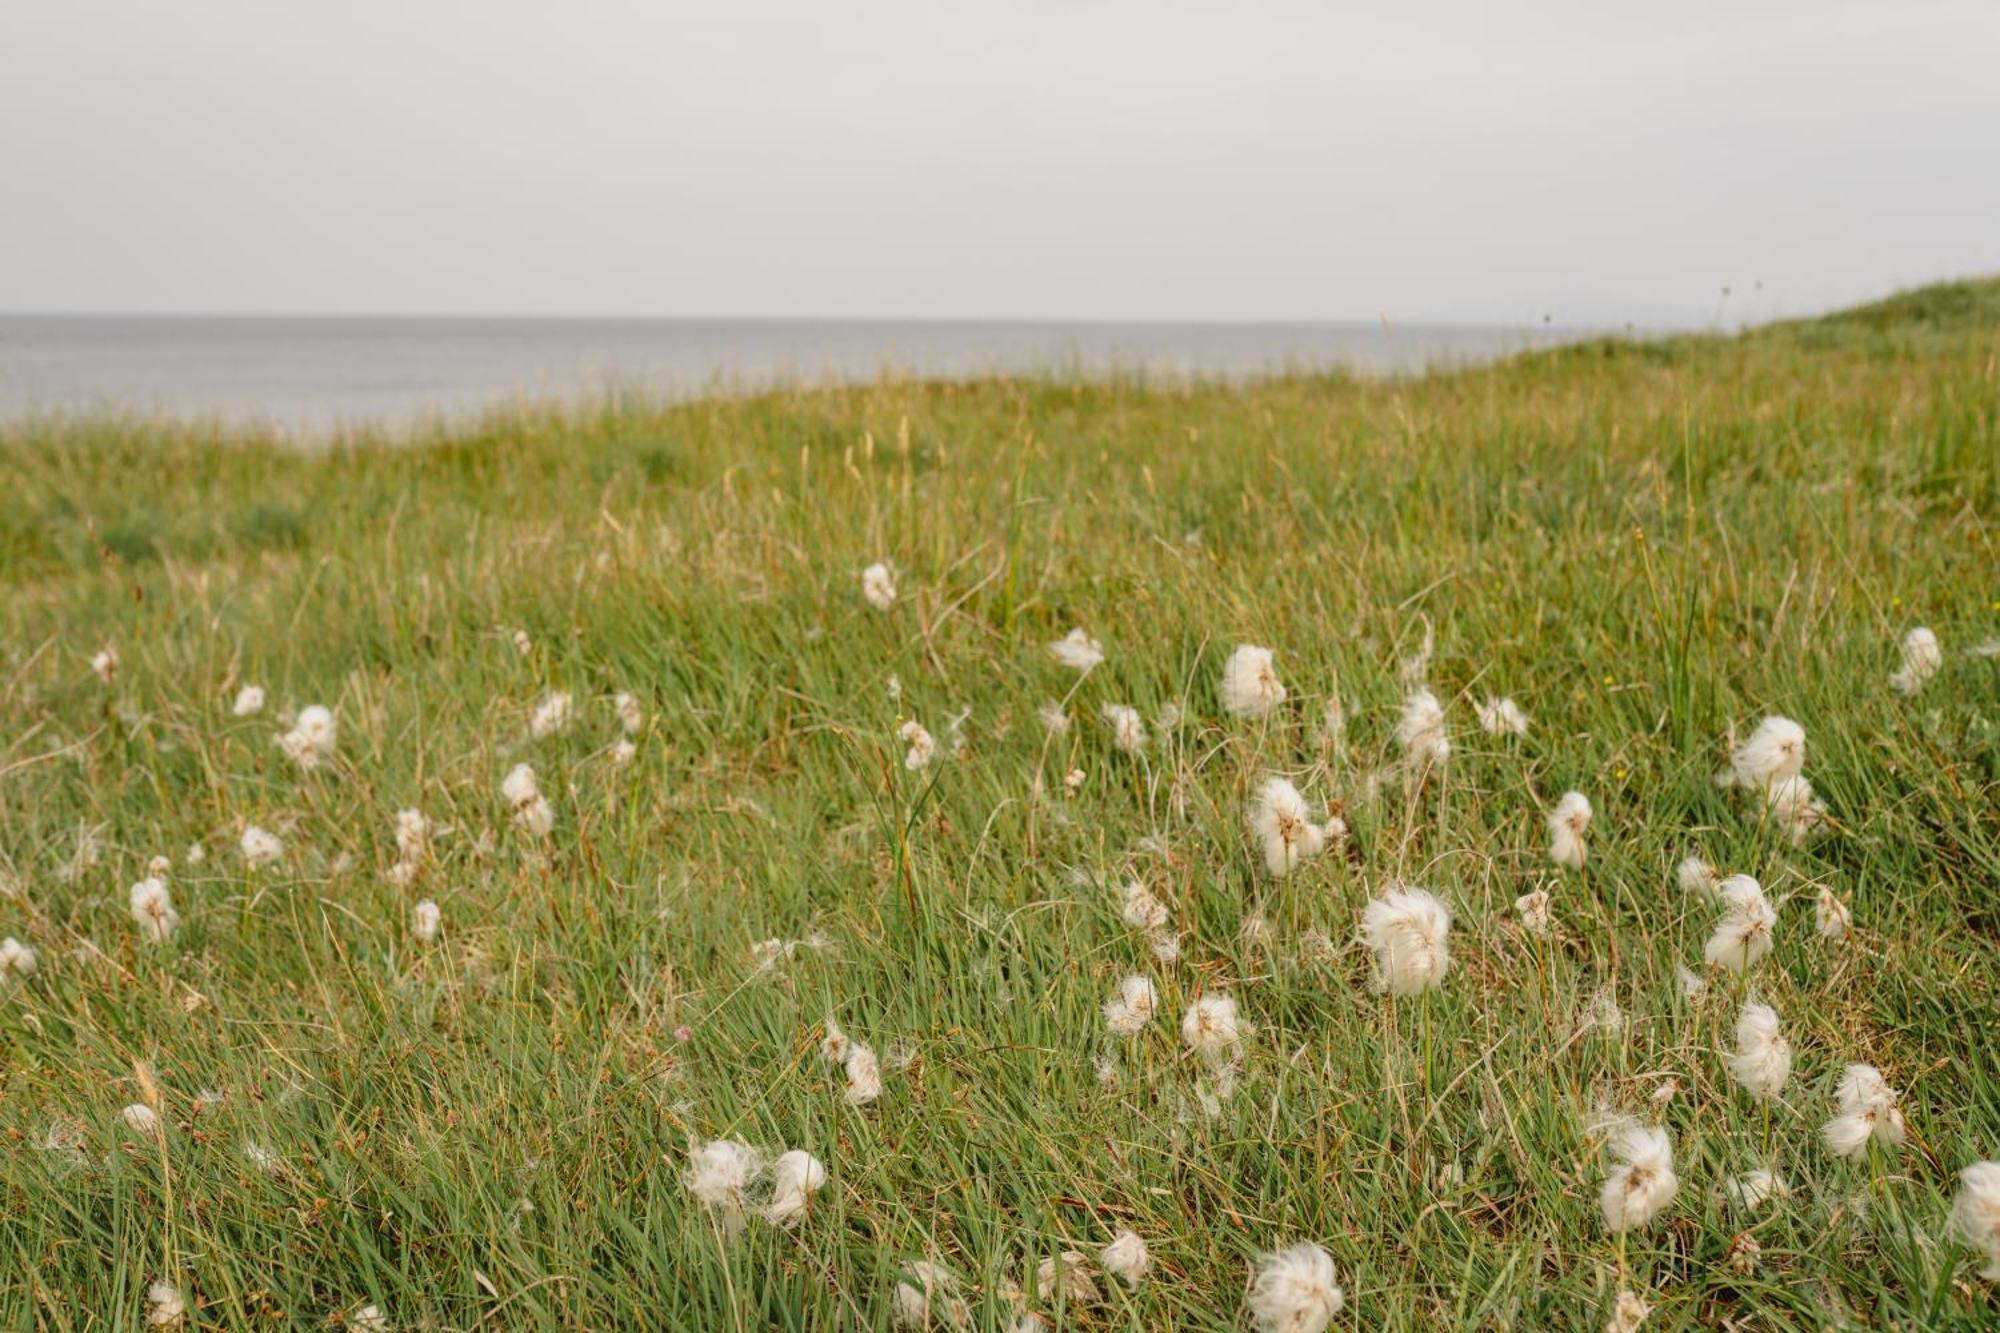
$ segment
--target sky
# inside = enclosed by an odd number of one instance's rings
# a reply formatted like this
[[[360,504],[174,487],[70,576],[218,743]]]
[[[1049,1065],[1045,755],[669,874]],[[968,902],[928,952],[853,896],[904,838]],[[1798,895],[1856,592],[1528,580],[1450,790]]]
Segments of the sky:
[[[0,0],[0,310],[575,314],[1253,320],[1725,321],[1809,312],[1937,278],[2000,271],[2000,6],[1995,0],[1753,0],[1298,3],[1100,0],[838,4],[837,0],[336,0]]]

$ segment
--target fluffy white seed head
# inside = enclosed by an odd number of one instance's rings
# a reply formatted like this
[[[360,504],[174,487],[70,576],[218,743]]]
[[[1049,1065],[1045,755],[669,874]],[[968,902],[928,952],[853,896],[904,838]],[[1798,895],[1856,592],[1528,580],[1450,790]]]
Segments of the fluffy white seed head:
[[[907,1279],[895,1288],[893,1307],[894,1320],[899,1326],[915,1329],[927,1329],[937,1324],[956,1329],[968,1328],[971,1323],[971,1311],[959,1293],[958,1279],[950,1272],[931,1262],[919,1260],[904,1265]]]
[[[146,1295],[146,1325],[151,1328],[169,1329],[182,1327],[186,1316],[186,1304],[182,1293],[175,1283],[162,1278],[149,1282]]]
[[[1262,850],[1269,873],[1276,878],[1286,877],[1302,862],[1320,854],[1327,844],[1328,831],[1312,821],[1312,809],[1291,782],[1273,776],[1260,787],[1249,811],[1249,824]]]
[[[877,561],[862,571],[861,578],[862,592],[865,599],[871,606],[880,611],[887,611],[893,607],[898,595],[893,571],[887,563]]]
[[[1131,755],[1141,754],[1145,749],[1148,737],[1143,718],[1137,710],[1127,705],[1113,703],[1104,705],[1101,711],[1102,717],[1111,731],[1113,744],[1118,750]]]
[[[1158,996],[1152,982],[1144,976],[1133,974],[1124,978],[1120,985],[1118,994],[1104,1004],[1103,1012],[1107,1027],[1114,1034],[1122,1036],[1134,1035],[1143,1030],[1155,1017],[1158,1006]]]
[[[1535,935],[1542,936],[1548,934],[1551,917],[1551,899],[1546,891],[1536,890],[1517,898],[1514,905],[1524,930]]]
[[[1051,736],[1059,736],[1068,732],[1072,724],[1070,716],[1059,702],[1048,700],[1039,707],[1037,715],[1045,729]]]
[[[572,697],[567,692],[555,691],[544,695],[533,711],[530,721],[531,736],[536,739],[544,739],[568,729],[573,716]]]
[[[144,936],[154,943],[164,943],[171,937],[179,922],[179,916],[173,905],[166,883],[157,877],[148,877],[133,884],[130,889],[129,899],[130,913]]]
[[[878,1100],[882,1090],[879,1060],[872,1048],[861,1043],[850,1041],[843,1063],[847,1087],[845,1096],[848,1103],[856,1107],[866,1107]]]
[[[114,683],[118,673],[119,659],[115,646],[106,643],[90,660],[90,667],[103,683],[108,684]]]
[[[1225,712],[1234,717],[1253,720],[1264,718],[1285,702],[1287,690],[1275,672],[1274,655],[1270,649],[1247,644],[1237,646],[1226,661],[1219,687],[1220,701]]]
[[[1051,657],[1063,666],[1079,672],[1088,672],[1103,662],[1104,654],[1101,644],[1079,627],[1072,629],[1066,636],[1049,644],[1048,651]]]
[[[38,954],[33,948],[10,936],[0,940],[0,987],[23,981],[37,971],[39,964]]]
[[[1037,1266],[1036,1291],[1042,1301],[1070,1305],[1087,1305],[1099,1301],[1100,1293],[1090,1270],[1088,1257],[1077,1250],[1064,1250],[1059,1255],[1044,1257]]]
[[[1951,1231],[1963,1243],[1981,1253],[1987,1261],[1980,1275],[1988,1281],[2000,1281],[2000,1161],[1980,1161],[1960,1171],[1960,1189],[1953,1202],[1950,1217]]]
[[[1170,913],[1166,905],[1137,880],[1126,882],[1122,892],[1121,919],[1134,930],[1151,931],[1165,929],[1170,923]]]
[[[1261,1256],[1254,1266],[1245,1304],[1259,1333],[1322,1333],[1344,1306],[1344,1297],[1331,1256],[1318,1244],[1304,1242]]]
[[[748,1144],[735,1139],[717,1139],[697,1144],[690,1152],[689,1163],[683,1178],[685,1186],[698,1201],[730,1219],[741,1217],[750,1190],[764,1170],[763,1156]]]
[[[1790,1187],[1780,1176],[1768,1170],[1756,1169],[1726,1180],[1722,1188],[1724,1198],[1742,1211],[1754,1211],[1766,1201],[1789,1197]]]
[[[1604,1326],[1604,1333],[1637,1333],[1651,1312],[1651,1308],[1639,1294],[1629,1289],[1621,1288],[1618,1292],[1611,1312]]]
[[[782,1154],[771,1167],[771,1196],[763,1211],[766,1219],[774,1224],[789,1225],[803,1216],[808,1209],[810,1197],[824,1186],[827,1180],[827,1170],[823,1162],[811,1153],[795,1149]]]
[[[1806,734],[1801,725],[1785,716],[1773,715],[1764,718],[1748,738],[1732,752],[1730,769],[1721,778],[1725,783],[1756,789],[1766,788],[1775,781],[1800,774],[1806,758]]]
[[[517,810],[540,796],[538,779],[534,769],[526,763],[519,763],[507,774],[502,783],[502,795],[509,805]]]
[[[1736,1024],[1736,1050],[1730,1055],[1728,1063],[1731,1074],[1753,1099],[1764,1100],[1776,1095],[1788,1080],[1792,1063],[1792,1044],[1781,1034],[1779,1017],[1770,1006],[1754,1002],[1743,1005]]]
[[[428,943],[436,939],[441,925],[441,911],[437,903],[428,899],[419,902],[413,910],[412,933],[417,940]]]
[[[1592,804],[1582,793],[1572,790],[1562,796],[1547,820],[1551,838],[1550,854],[1553,861],[1567,868],[1581,870],[1586,860],[1585,834],[1593,816]]]
[[[1608,1230],[1616,1233],[1644,1227],[1671,1204],[1678,1190],[1678,1179],[1674,1172],[1671,1142],[1664,1128],[1629,1122],[1619,1128],[1610,1141],[1609,1150],[1615,1165],[1600,1189],[1599,1204]]]
[[[1400,996],[1419,994],[1441,984],[1450,966],[1448,937],[1452,918],[1449,909],[1429,891],[1413,887],[1393,887],[1367,905],[1362,919],[1362,939],[1376,957],[1376,988]]]
[[[1823,1142],[1834,1155],[1855,1160],[1864,1155],[1871,1140],[1893,1150],[1904,1140],[1906,1125],[1898,1104],[1898,1095],[1875,1066],[1859,1063],[1848,1065],[1836,1087],[1837,1114],[1822,1127]]]
[[[248,717],[256,715],[264,709],[267,700],[266,691],[260,686],[250,683],[239,690],[232,704],[232,714],[237,717]]]
[[[354,1333],[391,1333],[391,1324],[385,1313],[375,1304],[366,1304],[345,1316],[344,1327]]]
[[[1412,770],[1419,774],[1444,764],[1451,754],[1451,743],[1446,733],[1444,708],[1430,690],[1417,690],[1410,694],[1403,704],[1396,731],[1396,737]]]
[[[264,867],[280,859],[284,851],[283,843],[276,835],[256,825],[249,825],[244,829],[239,843],[242,856],[249,867],[253,869]]]
[[[1914,696],[1931,677],[1935,675],[1942,663],[1941,647],[1935,633],[1928,628],[1919,626],[1910,630],[1900,644],[1901,666],[1890,677],[1891,687],[1904,696]]]
[[[293,732],[318,760],[330,760],[337,750],[338,730],[336,719],[331,710],[322,705],[310,705],[300,710],[294,723]]]
[[[1718,898],[1722,877],[1716,867],[1698,855],[1689,855],[1679,862],[1676,873],[1679,886],[1685,892],[1712,901]]]
[[[154,1109],[146,1103],[135,1103],[127,1106],[120,1113],[121,1120],[128,1130],[142,1137],[151,1137],[157,1134],[160,1128],[160,1120]]]
[[[1529,727],[1529,720],[1512,697],[1490,698],[1476,706],[1477,721],[1484,732],[1495,735],[1524,735]]]
[[[1827,887],[1822,887],[1817,896],[1815,911],[1815,922],[1818,935],[1830,941],[1844,940],[1849,934],[1852,927],[1851,910]]]
[[[1197,997],[1185,1012],[1181,1027],[1183,1040],[1189,1048],[1212,1065],[1228,1064],[1240,1047],[1242,1034],[1237,1005],[1233,995],[1209,993]]]
[[[1827,811],[1825,803],[1816,797],[1810,781],[1800,774],[1774,780],[1765,790],[1767,810],[1772,819],[1794,844],[1803,845],[1824,827]]]
[[[937,754],[937,745],[931,733],[913,718],[904,722],[898,729],[898,739],[908,747],[904,759],[904,768],[913,772],[925,769],[932,763]]]
[[[1704,956],[1708,965],[1739,973],[1746,972],[1770,953],[1776,914],[1757,879],[1746,875],[1732,875],[1718,885],[1718,894],[1725,907],[1705,947]]]
[[[1150,1269],[1151,1259],[1149,1248],[1141,1237],[1129,1230],[1121,1230],[1100,1253],[1100,1262],[1105,1271],[1134,1287],[1141,1283]]]

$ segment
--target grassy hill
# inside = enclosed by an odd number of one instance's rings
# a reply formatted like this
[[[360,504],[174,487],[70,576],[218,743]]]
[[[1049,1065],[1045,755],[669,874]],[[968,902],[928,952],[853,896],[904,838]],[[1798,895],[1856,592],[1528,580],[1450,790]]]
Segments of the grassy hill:
[[[1648,1328],[1993,1327],[2000,1303],[1945,1223],[1960,1168],[2000,1154],[2000,830],[1999,637],[2000,283],[1984,280],[1734,337],[1592,343],[1419,379],[1295,376],[1245,387],[1047,380],[896,384],[506,418],[413,448],[361,440],[318,452],[145,422],[50,425],[0,434],[0,928],[35,954],[0,984],[0,1322],[62,1329],[133,1324],[157,1278],[206,1326],[346,1324],[371,1304],[397,1327],[887,1328],[912,1260],[949,1272],[971,1327],[1235,1329],[1257,1256],[1305,1240],[1331,1254],[1354,1328],[1602,1328],[1621,1288],[1655,1307]],[[828,1177],[798,1222],[731,1221],[689,1190],[690,1151],[717,1139],[816,1153]],[[1444,984],[1391,1002],[1358,935],[1365,904],[1397,881],[1427,887],[1454,912]],[[1617,1241],[1600,1216],[1601,1110],[1664,1127],[1680,1186],[1662,1215]],[[1821,819],[1799,844],[1755,793],[1716,786],[1731,745],[1773,712],[1802,723]],[[1687,855],[1758,879],[1778,910],[1771,954],[1744,976],[1703,966],[1720,907],[1676,881]],[[1274,879],[1244,813],[1271,774],[1349,827],[1335,848]],[[1819,1137],[1848,1063],[1871,1062],[1900,1093],[1908,1141],[1842,1160]],[[1037,1292],[1039,1262],[1130,1230],[1148,1242],[1154,1269],[1136,1288],[1097,1272],[1094,1297]],[[1769,1002],[1794,1052],[1789,1083],[1757,1103],[1727,1069],[1741,1005]],[[1236,643],[1270,647],[1286,699],[1254,722],[1224,711],[1216,684]],[[1395,733],[1406,698],[1425,687],[1443,704],[1449,762],[1413,773]],[[829,1019],[880,1058],[881,1098],[857,1108],[819,1047]],[[1240,1009],[1241,1043],[1212,1062],[1180,1036],[1192,1000],[1226,993]],[[1581,872],[1551,862],[1546,816],[1571,788],[1595,806]],[[1129,974],[1153,983],[1159,1014],[1134,1036],[1108,1031],[1102,1008]],[[333,711],[338,743],[308,771],[279,744],[310,704]],[[1906,632],[1935,630],[1942,664],[1912,697],[1890,688]],[[163,943],[128,908],[154,857],[179,921]],[[524,827],[502,782],[522,762],[535,770],[553,830]],[[1132,882],[1157,898],[1178,956],[1122,916]],[[1723,1190],[1753,1168],[1781,1174],[1791,1193],[1746,1210]],[[1045,648],[1080,625],[1105,655],[1081,676]],[[1525,736],[1483,731],[1479,706],[1507,695],[1529,715]],[[1110,705],[1139,711],[1143,751],[1119,750]],[[1547,892],[1551,934],[1524,930],[1515,900]],[[893,605],[864,600],[863,568],[893,565]],[[1846,939],[1817,933],[1823,894],[1853,914]],[[270,864],[245,862],[251,826],[283,844]],[[907,767],[912,720],[936,742],[929,764]]]

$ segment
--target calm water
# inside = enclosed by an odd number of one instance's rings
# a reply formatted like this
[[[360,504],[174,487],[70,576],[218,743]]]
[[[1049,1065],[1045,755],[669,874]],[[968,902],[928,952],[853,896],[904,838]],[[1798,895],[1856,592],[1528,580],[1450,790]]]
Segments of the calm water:
[[[661,398],[766,385],[871,378],[885,372],[944,377],[991,373],[1142,371],[1162,375],[1247,376],[1284,370],[1342,367],[1369,374],[1480,361],[1560,339],[1560,333],[1486,327],[1358,324],[1163,324],[625,319],[0,316],[0,423],[51,414],[145,414],[269,426],[300,436],[320,436],[358,425],[399,430],[531,401],[587,402],[623,390]]]

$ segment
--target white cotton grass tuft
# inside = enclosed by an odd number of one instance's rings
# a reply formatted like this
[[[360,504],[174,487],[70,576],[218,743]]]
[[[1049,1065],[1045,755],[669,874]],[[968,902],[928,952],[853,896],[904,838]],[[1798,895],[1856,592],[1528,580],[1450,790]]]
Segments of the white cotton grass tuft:
[[[1344,1306],[1344,1293],[1339,1285],[1333,1259],[1323,1247],[1310,1242],[1302,1242],[1261,1256],[1254,1265],[1245,1304],[1259,1333],[1322,1333]]]
[[[1242,643],[1234,649],[1225,664],[1219,687],[1220,700],[1224,711],[1233,717],[1249,720],[1263,719],[1284,703],[1288,693],[1275,671],[1274,654],[1270,649]]]
[[[1683,891],[1710,901],[1718,900],[1722,877],[1718,869],[1698,854],[1690,854],[1679,862],[1676,871],[1677,882]]]
[[[1037,715],[1048,734],[1052,736],[1059,736],[1068,732],[1071,726],[1071,718],[1060,703],[1050,699],[1039,707]]]
[[[1148,1274],[1152,1263],[1149,1249],[1143,1238],[1129,1230],[1122,1230],[1100,1252],[1099,1259],[1104,1270],[1132,1287],[1137,1287]]]
[[[620,691],[613,696],[612,708],[619,721],[622,730],[629,736],[635,736],[644,729],[645,715],[637,697],[629,691]]]
[[[35,974],[39,966],[38,953],[30,946],[10,936],[0,940],[0,988],[5,988],[24,981]]]
[[[120,660],[115,646],[107,642],[90,660],[90,668],[105,685],[115,683],[119,668]]]
[[[512,810],[517,824],[533,836],[545,837],[553,830],[553,811],[540,789],[537,774],[529,764],[521,763],[511,769],[502,782],[502,795]]]
[[[1954,1199],[1949,1218],[1952,1233],[1964,1244],[1982,1253],[1987,1262],[1980,1275],[1986,1280],[2000,1282],[2000,1160],[1975,1162],[1959,1172],[1960,1189]]]
[[[860,575],[864,599],[875,609],[886,612],[894,606],[897,598],[897,589],[893,570],[888,563],[879,561],[865,568]]]
[[[1249,811],[1249,824],[1262,850],[1269,873],[1275,878],[1285,878],[1302,862],[1318,855],[1325,849],[1329,837],[1345,832],[1344,825],[1324,827],[1313,822],[1311,808],[1292,783],[1282,778],[1273,777],[1266,780],[1259,789]]]
[[[1771,949],[1776,913],[1759,882],[1751,876],[1738,874],[1724,879],[1717,889],[1725,910],[1717,922],[1704,950],[1705,961],[1711,966],[1743,974],[1768,955]]]
[[[931,733],[913,718],[901,724],[897,733],[898,740],[908,746],[903,761],[906,769],[913,772],[924,770],[933,762],[937,754],[937,745]]]
[[[1892,688],[1902,696],[1914,696],[1942,665],[1942,651],[1935,633],[1927,627],[1920,626],[1910,630],[1900,644],[1901,666],[1889,678]]]
[[[1536,890],[1516,898],[1514,905],[1522,927],[1528,933],[1538,936],[1546,936],[1549,932],[1551,921],[1551,900],[1548,892]]]
[[[343,1323],[345,1328],[353,1333],[390,1333],[391,1325],[387,1315],[375,1304],[365,1304],[345,1316]]]
[[[1651,1313],[1651,1307],[1636,1291],[1621,1287],[1617,1293],[1612,1311],[1604,1326],[1604,1333],[1637,1333]]]
[[[247,684],[240,689],[234,699],[231,709],[233,716],[241,718],[254,716],[262,712],[266,704],[267,698],[266,691],[260,686],[253,684]]]
[[[959,1293],[959,1282],[955,1276],[940,1266],[925,1260],[915,1260],[904,1265],[907,1280],[898,1284],[893,1295],[893,1313],[895,1324],[906,1328],[925,1329],[938,1322],[955,1329],[968,1328],[972,1322],[970,1309]]]
[[[1419,776],[1443,765],[1449,758],[1452,746],[1445,729],[1445,710],[1431,690],[1419,689],[1409,694],[1402,707],[1395,736],[1404,751],[1407,764],[1413,773]]]
[[[168,1329],[182,1327],[186,1317],[186,1305],[184,1296],[177,1284],[163,1277],[149,1282],[146,1293],[146,1327]]]
[[[1842,941],[1852,932],[1852,914],[1848,906],[1827,887],[1822,886],[1818,893],[1815,906],[1815,923],[1817,934],[1828,941]]]
[[[1061,639],[1051,642],[1047,647],[1048,654],[1061,665],[1081,673],[1089,672],[1104,661],[1104,653],[1101,644],[1078,626]]]
[[[1792,1044],[1782,1035],[1778,1014],[1769,1005],[1754,1002],[1745,1004],[1739,1013],[1736,1026],[1736,1050],[1727,1058],[1730,1073],[1752,1098],[1761,1101],[1775,1096],[1784,1086],[1790,1076],[1792,1061]]]
[[[821,1160],[809,1152],[795,1149],[782,1154],[771,1166],[771,1195],[762,1213],[766,1220],[778,1225],[789,1225],[806,1214],[811,1196],[825,1186],[828,1176],[827,1169]]]
[[[1897,1104],[1899,1096],[1873,1065],[1860,1063],[1847,1065],[1836,1088],[1837,1114],[1822,1127],[1822,1140],[1834,1155],[1853,1160],[1863,1156],[1871,1140],[1892,1149],[1901,1144],[1905,1134],[1905,1121]]]
[[[1121,918],[1128,926],[1141,931],[1154,931],[1166,928],[1171,920],[1168,906],[1137,880],[1127,882],[1122,891]]]
[[[1148,737],[1143,717],[1135,708],[1123,704],[1109,703],[1102,707],[1101,716],[1111,731],[1113,744],[1119,751],[1136,756],[1142,754],[1145,749]]]
[[[1766,809],[1769,815],[1795,845],[1802,845],[1821,829],[1826,820],[1827,808],[1824,802],[1817,798],[1810,782],[1802,775],[1792,775],[1776,780],[1765,788]]]
[[[1208,993],[1196,997],[1185,1012],[1181,1026],[1181,1035],[1187,1047],[1214,1068],[1231,1064],[1240,1050],[1244,1037],[1235,997],[1225,993]]]
[[[1798,775],[1803,767],[1807,751],[1805,730],[1799,723],[1781,715],[1771,715],[1763,718],[1747,740],[1735,748],[1731,755],[1730,768],[1717,776],[1718,785],[1763,789],[1780,780]]]
[[[280,748],[303,771],[313,771],[336,755],[338,744],[338,726],[333,712],[322,705],[311,705],[300,710],[290,730],[280,735],[277,742]]]
[[[1550,857],[1556,864],[1574,870],[1582,870],[1586,857],[1585,834],[1593,816],[1592,804],[1581,792],[1573,790],[1564,793],[1547,819],[1551,838]]]
[[[1419,887],[1392,886],[1364,909],[1361,937],[1376,959],[1375,989],[1399,996],[1418,995],[1442,983],[1450,965],[1448,937],[1451,923],[1451,911],[1431,893]]]
[[[1484,732],[1494,735],[1525,735],[1529,728],[1529,719],[1512,697],[1489,698],[1484,703],[1477,705],[1475,710],[1478,722]]]
[[[691,1149],[683,1183],[690,1193],[726,1223],[732,1225],[742,1219],[750,1190],[764,1170],[763,1155],[745,1142],[733,1139],[717,1139],[698,1143]]]
[[[284,848],[282,841],[274,834],[256,825],[248,825],[240,836],[239,847],[244,860],[251,869],[258,869],[276,862],[283,856]]]
[[[145,936],[154,943],[162,944],[170,939],[180,920],[165,881],[156,877],[149,877],[132,884],[129,893],[130,914]]]
[[[412,916],[412,935],[420,942],[428,943],[437,939],[441,926],[441,910],[436,902],[426,899],[416,904]]]
[[[129,1131],[141,1137],[155,1137],[161,1130],[161,1121],[153,1107],[142,1102],[128,1105],[120,1111],[120,1119]]]
[[[570,694],[562,691],[553,691],[544,695],[533,710],[530,720],[530,733],[533,738],[539,740],[558,734],[568,729],[573,717],[573,702]]]
[[[1752,1170],[1726,1180],[1721,1188],[1721,1195],[1735,1207],[1746,1212],[1754,1211],[1768,1201],[1789,1198],[1790,1186],[1782,1177],[1771,1171],[1762,1168]]]
[[[1077,1250],[1066,1250],[1057,1255],[1044,1257],[1036,1268],[1036,1293],[1042,1301],[1067,1305],[1086,1305],[1096,1303],[1100,1298],[1100,1293],[1090,1269],[1088,1257]]]
[[[879,1059],[872,1048],[859,1042],[850,1041],[842,1062],[846,1083],[845,1099],[850,1105],[860,1108],[870,1106],[879,1099],[882,1089]]]
[[[1151,1023],[1158,1010],[1158,996],[1152,982],[1142,975],[1131,974],[1121,981],[1118,993],[1104,1004],[1102,1010],[1107,1027],[1115,1035],[1130,1036],[1138,1033]]]
[[[1599,1204],[1608,1231],[1619,1233],[1644,1227],[1673,1203],[1680,1183],[1673,1169],[1672,1144],[1664,1128],[1628,1121],[1618,1126],[1612,1135],[1608,1146],[1614,1165],[1600,1189]]]

